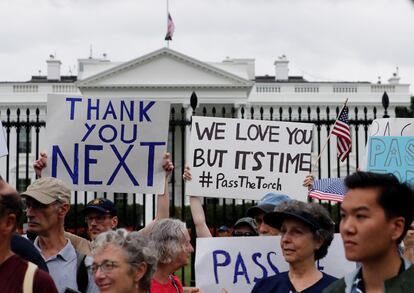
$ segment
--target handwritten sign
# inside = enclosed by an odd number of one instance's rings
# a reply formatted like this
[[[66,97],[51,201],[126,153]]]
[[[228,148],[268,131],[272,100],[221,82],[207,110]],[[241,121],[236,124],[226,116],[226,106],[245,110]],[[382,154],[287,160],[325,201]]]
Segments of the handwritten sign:
[[[369,136],[414,136],[414,118],[382,118],[380,119],[375,119],[372,123],[369,130]]]
[[[65,181],[75,190],[117,192],[162,193],[164,188],[164,173],[162,167],[162,158],[167,146],[170,103],[128,98],[98,98],[76,97],[57,95],[48,95],[47,124],[48,152],[50,159],[46,172]]]
[[[367,167],[368,171],[379,173],[393,173],[401,182],[406,182],[414,187],[414,136],[375,136],[369,138],[368,147],[368,165]]]
[[[303,123],[294,123],[274,121],[266,121],[204,117],[193,117],[190,145],[190,163],[193,180],[187,183],[186,195],[238,198],[243,199],[259,199],[269,192],[274,192],[287,194],[293,198],[304,200],[307,191],[301,183],[308,173],[311,167],[311,148],[313,124]]]
[[[196,279],[196,286],[200,288],[205,292],[214,293],[219,293],[226,292],[230,293],[243,292],[250,292],[257,281],[265,277],[271,276],[288,270],[289,266],[285,261],[280,248],[280,236],[265,236],[261,237],[228,237],[206,238],[197,238],[197,243],[195,267]],[[342,239],[337,233],[328,251],[328,255],[315,263],[319,270],[339,278],[355,269],[355,263],[347,261],[345,257]]]
[[[8,155],[8,151],[6,142],[5,137],[4,131],[1,120],[0,122],[0,157],[2,157]]]

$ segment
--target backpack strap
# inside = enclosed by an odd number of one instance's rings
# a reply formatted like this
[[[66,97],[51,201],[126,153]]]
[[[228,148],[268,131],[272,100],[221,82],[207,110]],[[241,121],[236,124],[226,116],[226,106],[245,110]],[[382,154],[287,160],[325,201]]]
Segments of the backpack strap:
[[[85,262],[86,255],[76,251],[77,257],[77,270],[76,279],[78,287],[78,290],[83,293],[87,292],[88,282],[88,274]]]
[[[28,262],[28,265],[26,270],[24,279],[23,284],[23,293],[33,293],[33,286],[34,276],[37,269],[37,265],[33,264],[32,262]]]

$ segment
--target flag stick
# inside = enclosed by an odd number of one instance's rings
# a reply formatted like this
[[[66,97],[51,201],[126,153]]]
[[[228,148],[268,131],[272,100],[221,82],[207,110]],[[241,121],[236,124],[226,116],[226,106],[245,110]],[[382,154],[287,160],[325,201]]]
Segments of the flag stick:
[[[324,145],[316,160],[313,166],[315,167],[317,162],[318,162],[327,145],[330,140],[332,133],[334,127],[332,127]],[[340,115],[345,107],[346,107],[348,100],[348,98],[347,97],[338,115]],[[334,126],[337,121],[339,117],[340,116],[338,116],[335,121]],[[312,170],[312,167],[309,173],[311,174]]]

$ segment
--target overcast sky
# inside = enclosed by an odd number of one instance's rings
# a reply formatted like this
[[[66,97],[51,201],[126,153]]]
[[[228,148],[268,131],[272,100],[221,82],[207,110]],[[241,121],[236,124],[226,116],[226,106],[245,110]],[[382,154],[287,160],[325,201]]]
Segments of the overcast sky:
[[[411,93],[414,89],[414,3],[409,0],[170,0],[170,11],[176,27],[171,48],[202,61],[221,61],[227,56],[235,58],[256,58],[256,74],[274,75],[273,62],[279,56],[285,53],[290,61],[290,74],[303,75],[310,80],[376,81],[379,75],[386,82],[398,65],[402,83],[411,83]],[[39,70],[46,74],[46,60],[50,54],[55,54],[62,62],[62,74],[68,74],[70,68],[74,69],[78,58],[88,58],[91,43],[94,57],[101,57],[104,52],[111,61],[126,61],[166,46],[164,39],[166,28],[166,0],[1,0],[0,5],[1,33],[0,60],[0,81],[21,81],[30,79],[30,75],[37,75]]]

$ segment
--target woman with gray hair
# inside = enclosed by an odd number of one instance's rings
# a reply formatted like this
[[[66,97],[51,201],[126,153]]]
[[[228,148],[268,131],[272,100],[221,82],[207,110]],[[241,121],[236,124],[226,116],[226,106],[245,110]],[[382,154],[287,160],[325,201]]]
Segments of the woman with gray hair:
[[[281,234],[280,243],[282,252],[285,259],[289,266],[289,271],[265,278],[257,282],[252,291],[252,293],[258,292],[263,293],[278,292],[283,293],[296,292],[313,293],[320,292],[337,278],[321,272],[316,267],[315,261],[325,257],[334,235],[334,223],[325,208],[316,203],[306,203],[295,200],[291,200],[280,204],[275,208],[274,212],[269,213],[264,216],[264,222],[273,227],[280,230]]]
[[[151,283],[151,293],[167,292],[170,293],[183,293],[183,286],[177,277],[173,275],[175,271],[189,263],[189,256],[194,251],[190,241],[191,241],[190,236],[184,222],[173,218],[160,220],[154,224],[150,233],[151,246],[153,246],[158,253],[159,261]]]
[[[157,261],[156,251],[150,247],[148,238],[137,232],[128,233],[125,229],[117,229],[119,230],[105,232],[99,235],[93,243],[92,251],[93,263],[90,268],[94,276],[95,282],[101,292],[122,293],[140,293],[149,292],[151,279],[156,267]]]

